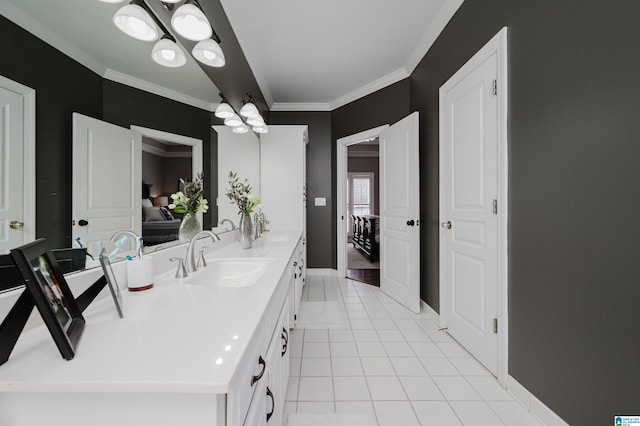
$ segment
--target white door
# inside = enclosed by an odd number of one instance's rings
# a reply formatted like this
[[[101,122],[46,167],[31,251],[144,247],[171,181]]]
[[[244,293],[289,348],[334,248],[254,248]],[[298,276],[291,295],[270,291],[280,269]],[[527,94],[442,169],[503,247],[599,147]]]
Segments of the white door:
[[[141,134],[112,124],[74,113],[73,118],[73,200],[72,204],[73,238],[80,237],[92,253],[97,253],[96,242],[100,240],[107,241],[113,233],[119,230],[131,230],[141,235]]]
[[[497,77],[497,57],[494,53],[465,75],[457,77],[458,81],[448,82],[446,91],[441,90],[441,143],[440,147],[441,247],[441,287],[445,289],[445,299],[446,324],[449,334],[457,340],[495,375],[498,369],[498,336],[494,331],[494,322],[498,317],[498,228],[497,224],[498,174],[498,117],[497,113],[498,99],[494,92],[494,82]]]
[[[419,171],[419,145],[418,136],[419,114],[415,112],[380,133],[380,196],[381,200],[380,213],[380,289],[415,313],[420,313],[420,259],[419,220],[420,216]]]
[[[27,135],[30,130],[27,126],[29,120],[24,90],[32,90],[21,86],[3,78],[0,82],[0,253],[7,253],[10,249],[20,246],[34,238],[35,232],[35,217],[34,212],[26,211],[25,202],[29,203],[33,192],[32,188],[27,187],[30,183],[25,176],[25,161],[35,162],[26,151],[27,147],[31,148],[31,144],[27,140]],[[29,208],[33,210],[33,204]]]

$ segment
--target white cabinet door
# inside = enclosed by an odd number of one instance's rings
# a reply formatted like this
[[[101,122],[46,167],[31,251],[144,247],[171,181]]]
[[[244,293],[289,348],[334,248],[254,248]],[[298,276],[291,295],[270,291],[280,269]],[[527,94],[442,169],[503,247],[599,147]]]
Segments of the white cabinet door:
[[[271,403],[268,400],[266,391],[267,387],[266,381],[261,381],[258,386],[255,393],[245,420],[243,424],[246,426],[261,426],[266,425],[266,417],[265,413],[267,409],[266,405]]]
[[[306,180],[305,175],[307,126],[285,125],[270,125],[269,133],[260,135],[260,182],[262,206],[262,210],[270,223],[269,229],[278,229],[305,230],[306,198]]]
[[[282,369],[281,356],[281,329],[276,326],[267,355],[267,370],[268,376],[266,394],[266,412],[265,417],[267,421],[267,425],[274,425],[279,426],[283,424],[282,420],[283,414],[279,407],[281,395],[281,379],[280,377]]]

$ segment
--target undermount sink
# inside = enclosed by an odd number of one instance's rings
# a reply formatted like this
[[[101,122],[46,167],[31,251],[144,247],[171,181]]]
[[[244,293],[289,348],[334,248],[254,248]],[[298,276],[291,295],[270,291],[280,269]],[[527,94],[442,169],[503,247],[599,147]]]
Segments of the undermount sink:
[[[273,259],[257,258],[239,258],[235,259],[217,259],[207,260],[207,266],[200,271],[196,276],[187,280],[188,283],[193,284],[216,285],[220,287],[236,288],[249,287],[259,282],[260,279],[268,268]]]

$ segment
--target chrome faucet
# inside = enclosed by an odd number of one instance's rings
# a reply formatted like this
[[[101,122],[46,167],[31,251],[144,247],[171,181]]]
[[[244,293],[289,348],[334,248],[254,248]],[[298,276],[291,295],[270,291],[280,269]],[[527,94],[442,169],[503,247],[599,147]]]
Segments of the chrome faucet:
[[[257,240],[261,237],[264,232],[267,231],[266,226],[269,222],[266,218],[264,214],[265,213],[257,213],[254,215],[255,227],[255,238],[253,239]]]
[[[186,268],[188,273],[197,271],[196,255],[195,250],[195,245],[197,240],[204,237],[209,237],[215,242],[220,240],[219,236],[213,232],[208,230],[204,230],[197,233],[191,240],[188,246],[186,257]]]
[[[132,237],[134,244],[137,240],[138,241],[139,236],[135,234],[136,233],[130,230],[121,230],[116,232],[109,238],[110,242],[116,242],[122,234]]]
[[[224,224],[225,222],[229,222],[231,226],[231,230],[235,230],[236,228],[235,224],[230,219],[226,219],[226,218],[221,221],[220,220],[220,225]]]

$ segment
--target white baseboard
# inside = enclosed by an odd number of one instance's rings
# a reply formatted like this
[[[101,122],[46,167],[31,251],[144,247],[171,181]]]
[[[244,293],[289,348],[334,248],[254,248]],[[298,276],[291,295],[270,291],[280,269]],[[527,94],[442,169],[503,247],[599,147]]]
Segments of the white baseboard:
[[[507,379],[507,392],[517,401],[524,406],[524,407],[528,412],[545,426],[568,426],[568,424],[559,416],[538,399],[514,378],[508,374]]]
[[[421,311],[424,313],[428,314],[429,317],[439,322],[439,314],[424,301],[420,299],[421,305]]]
[[[305,273],[309,276],[311,275],[320,276],[337,276],[337,270],[328,268],[307,268]]]

